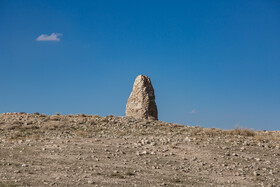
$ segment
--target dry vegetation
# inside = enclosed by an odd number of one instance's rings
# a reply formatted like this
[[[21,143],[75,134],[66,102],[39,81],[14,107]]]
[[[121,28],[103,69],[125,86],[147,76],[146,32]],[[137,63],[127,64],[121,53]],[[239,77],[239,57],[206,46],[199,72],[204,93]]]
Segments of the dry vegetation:
[[[232,130],[223,130],[215,128],[206,128],[185,126],[158,121],[140,120],[124,117],[111,116],[104,117],[81,114],[75,115],[53,115],[49,116],[37,113],[31,114],[19,113],[0,114],[0,187],[5,186],[162,186],[280,186],[280,131],[256,131],[237,127]]]

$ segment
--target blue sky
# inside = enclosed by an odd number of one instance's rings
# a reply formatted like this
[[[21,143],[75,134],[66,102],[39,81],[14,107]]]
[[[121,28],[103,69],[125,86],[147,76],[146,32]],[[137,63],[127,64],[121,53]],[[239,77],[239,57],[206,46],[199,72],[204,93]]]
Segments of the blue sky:
[[[196,126],[230,129],[237,124],[242,127],[266,130],[279,130],[280,118],[280,2],[271,0],[265,1],[223,1],[151,1],[97,0],[93,1],[33,0],[0,0],[0,113],[9,112],[38,112],[48,114],[60,113],[65,114],[75,113],[97,114],[103,116],[111,114],[125,116],[125,106],[135,78],[140,74],[148,75],[151,79],[155,90],[160,120]]]

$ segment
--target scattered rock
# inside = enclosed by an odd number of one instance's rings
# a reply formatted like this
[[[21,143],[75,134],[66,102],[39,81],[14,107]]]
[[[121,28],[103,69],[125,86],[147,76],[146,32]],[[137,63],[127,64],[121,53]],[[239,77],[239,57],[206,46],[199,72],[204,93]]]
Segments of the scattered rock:
[[[89,179],[88,184],[95,184],[95,182],[91,180],[90,181]]]
[[[26,164],[22,164],[22,167],[28,167],[30,165]]]

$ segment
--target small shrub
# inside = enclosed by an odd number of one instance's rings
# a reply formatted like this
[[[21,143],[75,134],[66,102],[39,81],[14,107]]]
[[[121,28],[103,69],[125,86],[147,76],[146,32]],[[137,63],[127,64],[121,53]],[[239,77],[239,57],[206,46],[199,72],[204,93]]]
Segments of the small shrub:
[[[261,135],[256,135],[254,138],[259,141],[264,141],[265,139],[265,137]]]
[[[226,133],[230,135],[234,135],[249,136],[255,136],[256,132],[255,134],[255,131],[252,129],[241,128],[237,126],[234,128],[236,129],[230,130]]]
[[[110,176],[113,177],[119,178],[123,179],[125,177],[121,175],[122,174],[116,173],[111,173]]]
[[[11,184],[0,182],[0,187],[15,187],[17,185]]]
[[[199,128],[195,127],[196,128],[191,129],[191,135],[194,136],[199,135],[202,130],[203,129]]]
[[[215,128],[207,128],[203,129],[204,134],[209,136],[213,136],[211,137],[218,135],[219,134],[217,129]]]
[[[255,136],[255,133],[253,129],[241,129],[240,131],[240,135],[247,136]]]
[[[124,174],[130,176],[136,175],[132,172],[129,171]]]
[[[173,178],[173,180],[172,178],[170,182],[176,183],[180,183],[182,181],[178,178]]]
[[[16,132],[11,135],[11,139],[18,139],[22,138],[26,136],[25,134],[19,131]]]
[[[88,134],[84,131],[80,130],[76,132],[76,135],[83,137],[84,137]]]
[[[44,123],[44,125],[42,127],[43,130],[57,130],[61,128],[63,126],[61,125],[57,122],[55,121],[51,121],[53,122]]]
[[[33,139],[34,140],[39,140],[40,139],[40,135],[38,134],[32,134],[29,138]]]
[[[96,125],[96,124],[95,120],[92,119],[87,122],[91,125]]]

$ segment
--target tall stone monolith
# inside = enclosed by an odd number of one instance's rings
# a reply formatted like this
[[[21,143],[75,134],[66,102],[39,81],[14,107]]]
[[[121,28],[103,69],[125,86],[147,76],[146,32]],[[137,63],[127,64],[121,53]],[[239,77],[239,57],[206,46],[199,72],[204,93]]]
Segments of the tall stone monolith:
[[[144,75],[138,75],[136,79],[133,86],[133,89],[127,102],[126,109],[126,116],[129,116],[134,117],[138,119],[147,119],[158,120],[158,114],[157,107],[155,101],[155,97],[154,90],[149,77]]]

